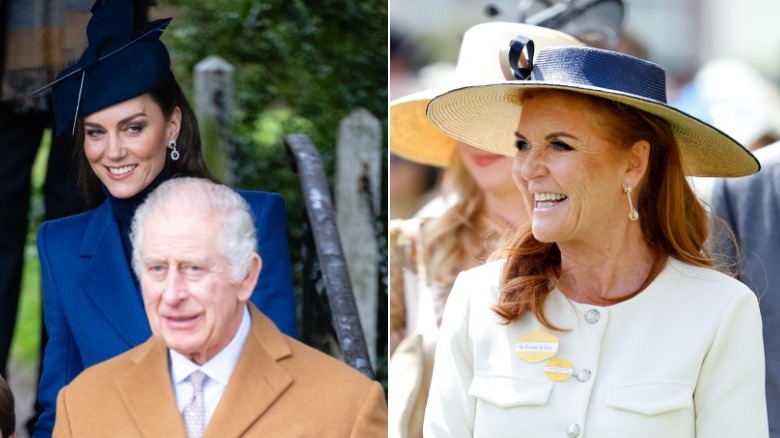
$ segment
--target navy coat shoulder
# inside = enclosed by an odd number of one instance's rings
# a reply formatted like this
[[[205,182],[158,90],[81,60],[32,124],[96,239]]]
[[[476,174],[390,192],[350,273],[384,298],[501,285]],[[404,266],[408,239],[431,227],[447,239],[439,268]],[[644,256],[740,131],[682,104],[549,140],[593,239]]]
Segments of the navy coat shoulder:
[[[42,274],[44,317],[49,339],[45,349],[43,370],[39,390],[39,400],[43,408],[43,413],[36,426],[35,436],[49,436],[53,427],[57,395],[60,389],[71,381],[85,368],[118,355],[146,341],[151,335],[141,296],[123,250],[118,225],[108,201],[96,209],[79,215],[43,223],[38,231],[37,242]],[[286,233],[286,213],[283,199],[279,194],[255,191],[238,191],[248,201],[254,215],[258,239],[258,252],[263,262],[263,267],[251,301],[285,333],[296,338],[297,331],[290,259]]]
[[[762,318],[765,349],[766,383],[766,392],[770,434],[771,438],[780,438],[780,382],[780,343],[776,334],[780,331],[780,229],[778,225],[780,219],[780,142],[759,148],[754,153],[761,164],[761,170],[753,175],[737,178],[718,179],[713,182],[710,202],[713,212],[730,226],[739,247],[738,251],[723,231],[719,222],[715,220],[715,255],[724,258],[729,267],[738,267],[737,278],[748,286],[757,294]]]

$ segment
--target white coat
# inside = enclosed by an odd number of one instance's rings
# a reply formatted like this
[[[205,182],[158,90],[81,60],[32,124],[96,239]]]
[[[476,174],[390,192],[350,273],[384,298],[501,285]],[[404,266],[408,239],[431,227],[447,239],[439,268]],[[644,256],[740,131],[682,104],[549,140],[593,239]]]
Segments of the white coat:
[[[627,301],[605,307],[572,302],[556,289],[551,292],[545,303],[546,314],[553,324],[568,331],[547,330],[531,313],[505,326],[490,308],[497,302],[503,260],[461,273],[447,301],[436,352],[435,364],[424,426],[425,438],[446,437],[633,437],[768,437],[764,379],[764,359],[761,320],[756,296],[743,284],[714,270],[695,267],[671,258],[662,272],[642,293]],[[529,364],[515,353],[526,345],[517,339],[539,329],[559,337],[553,357],[571,362],[572,377],[556,383],[545,375],[547,360]]]

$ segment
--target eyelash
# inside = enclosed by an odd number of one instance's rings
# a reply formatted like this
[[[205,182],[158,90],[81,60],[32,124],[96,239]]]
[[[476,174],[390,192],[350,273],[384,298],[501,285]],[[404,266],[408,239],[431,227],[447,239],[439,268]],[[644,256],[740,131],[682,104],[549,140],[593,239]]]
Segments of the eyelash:
[[[566,143],[562,141],[553,141],[551,144],[555,147],[560,150],[568,151],[572,150],[571,146],[570,146]]]
[[[523,140],[516,140],[515,145],[515,146],[518,151],[522,151],[527,149],[528,147],[528,142],[527,142]]]
[[[570,151],[574,149],[566,143],[562,141],[558,140],[559,141],[554,141],[550,143],[555,149],[563,151]],[[526,150],[530,147],[527,141],[523,140],[518,140],[514,143],[517,150],[522,151]]]
[[[144,124],[134,124],[127,126],[126,130],[133,134],[139,134],[144,130],[145,126]],[[86,134],[89,137],[95,137],[103,134],[105,131],[98,129],[88,130],[87,129]]]

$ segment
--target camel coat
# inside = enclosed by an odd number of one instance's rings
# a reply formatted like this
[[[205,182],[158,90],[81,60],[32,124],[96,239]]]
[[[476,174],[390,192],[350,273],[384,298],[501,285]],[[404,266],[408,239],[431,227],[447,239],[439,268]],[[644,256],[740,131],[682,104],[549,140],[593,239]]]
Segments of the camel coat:
[[[108,201],[98,208],[82,214],[43,223],[38,231],[37,242],[42,275],[44,318],[49,338],[46,345],[38,399],[44,410],[36,425],[36,437],[50,437],[54,426],[57,393],[86,368],[119,355],[144,342],[152,335],[144,308],[140,289],[134,281],[129,264],[123,251],[118,222]],[[252,209],[257,231],[258,253],[263,261],[263,268],[250,300],[284,332],[294,337],[297,331],[290,259],[286,234],[286,212],[283,198],[279,194],[256,191],[238,191]]]
[[[250,332],[229,382],[203,437],[273,436],[298,437],[383,437],[387,435],[387,413],[382,387],[348,366],[281,333],[271,321],[250,304],[252,322]],[[177,408],[169,371],[167,347],[159,340],[152,336],[147,342],[121,355],[87,369],[59,392],[54,437],[136,436],[141,437],[186,437],[185,427]]]

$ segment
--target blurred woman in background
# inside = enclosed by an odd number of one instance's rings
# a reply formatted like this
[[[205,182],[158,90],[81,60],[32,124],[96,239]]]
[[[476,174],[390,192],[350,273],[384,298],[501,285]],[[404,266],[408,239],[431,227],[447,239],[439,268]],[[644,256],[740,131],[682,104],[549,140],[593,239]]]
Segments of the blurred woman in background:
[[[427,208],[414,219],[390,221],[390,299],[391,311],[389,405],[390,437],[418,437],[422,435],[422,423],[433,366],[433,356],[443,309],[455,279],[459,272],[483,263],[491,252],[505,243],[505,234],[527,220],[527,215],[519,192],[511,176],[512,158],[478,149],[441,133],[432,126],[425,116],[425,108],[431,98],[444,89],[439,87],[394,100],[390,106],[390,151],[408,160],[444,168],[439,214],[424,213],[437,210]],[[465,32],[452,87],[504,77],[504,67],[498,62],[499,54],[509,40],[519,36],[532,37],[538,47],[580,44],[578,40],[558,31],[524,24],[491,22],[475,26]]]

